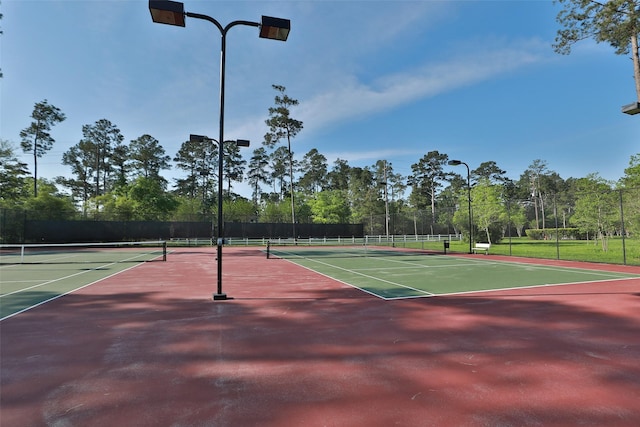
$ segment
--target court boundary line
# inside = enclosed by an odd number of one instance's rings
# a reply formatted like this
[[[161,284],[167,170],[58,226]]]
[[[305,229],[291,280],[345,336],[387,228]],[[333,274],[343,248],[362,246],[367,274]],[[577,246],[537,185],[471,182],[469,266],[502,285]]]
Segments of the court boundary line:
[[[550,283],[546,284],[521,286],[502,288],[467,291],[465,291],[428,295],[419,295],[408,297],[394,297],[388,298],[389,300],[410,299],[432,297],[452,296],[468,294],[486,293],[507,291],[525,289],[531,289],[549,287],[574,286],[579,285],[585,285],[597,283],[615,282],[620,281],[639,280],[640,277],[627,277],[625,278],[619,278],[578,282]]]
[[[585,274],[591,274],[611,277],[611,275],[619,274],[623,278],[629,277],[629,275],[637,275],[634,277],[640,277],[639,273],[630,273],[572,266],[557,266],[541,264],[530,262],[489,259],[485,260],[476,258],[452,255],[434,254],[429,254],[428,257],[445,258],[451,258],[462,261],[462,264],[434,265],[425,265],[418,263],[396,259],[392,256],[388,256],[371,257],[383,259],[386,261],[415,266],[415,268],[450,268],[459,266],[478,265],[489,265],[493,264],[508,265],[525,266],[541,270],[559,271],[570,270],[576,270]],[[279,250],[284,254],[291,256],[291,258],[279,258],[286,260],[302,259],[322,263],[318,258],[309,257],[297,254],[297,253]],[[380,269],[382,267],[370,267],[370,268],[357,269],[361,271]],[[384,267],[388,269],[394,267]],[[363,258],[368,258],[364,255]],[[333,266],[331,264],[326,265]]]
[[[640,275],[633,273],[627,273],[569,266],[551,266],[519,261],[514,262],[499,260],[485,260],[454,256],[454,259],[465,260],[465,264],[453,265],[458,266],[468,265],[467,260],[472,265],[508,265],[525,266],[543,270],[559,271],[570,270],[575,270],[574,273],[580,273],[606,276],[610,278],[573,282],[551,283],[508,287],[504,288],[473,290],[438,294],[367,275],[358,271],[337,266],[311,258],[298,256],[294,258],[279,258],[308,270],[386,301],[460,295],[525,289],[598,283],[616,281],[639,280]],[[313,262],[368,278],[402,288],[416,291],[419,295],[391,297],[386,297],[358,286],[333,277],[297,263],[295,258]],[[416,264],[410,262],[392,259],[388,261],[412,265],[416,268],[433,268],[444,267],[451,268],[451,265],[441,266],[431,266]],[[366,270],[383,269],[383,267],[366,269]],[[613,278],[611,276],[622,275]]]
[[[336,266],[316,260],[303,257],[299,257],[302,259],[322,264],[329,267],[334,268],[365,277],[377,281],[391,284],[398,287],[412,290],[422,294],[429,294],[423,296],[436,296],[433,293],[397,283],[367,275],[356,271]],[[281,259],[308,270],[349,286],[386,301],[388,298],[355,285],[333,277],[327,274],[319,272],[311,268],[297,263],[291,259],[279,258]]]
[[[401,263],[414,266],[416,268],[442,268],[463,267],[471,265],[476,265],[480,266],[487,265],[513,265],[523,267],[527,267],[538,270],[558,271],[562,272],[566,270],[571,270],[576,273],[589,274],[608,277],[615,276],[622,279],[629,278],[640,278],[640,274],[584,268],[564,266],[552,266],[541,264],[521,262],[514,262],[498,260],[490,260],[472,259],[461,257],[453,257],[459,259],[470,260],[459,264],[428,265],[424,265],[407,261],[403,261],[392,259],[384,259],[391,262]],[[386,268],[403,268],[401,267],[370,267],[359,270],[374,270]]]
[[[640,273],[629,273],[618,271],[613,271],[602,269],[592,268],[588,268],[566,265],[567,266],[559,265],[552,265],[535,262],[513,261],[501,259],[489,259],[485,260],[477,258],[457,256],[453,255],[452,257],[459,259],[466,259],[478,263],[512,264],[530,266],[538,268],[557,269],[579,270],[600,273],[605,272],[614,274],[635,275],[640,278]],[[618,264],[596,263],[588,261],[566,260],[560,260],[540,258],[531,258],[532,260],[545,261],[574,263],[587,264],[608,265],[622,267],[636,267],[633,266]],[[523,257],[516,257],[520,259]]]
[[[0,294],[0,298],[16,294],[43,286],[73,277],[79,276],[83,274],[92,272],[107,267],[139,258],[142,255],[136,255],[119,261],[115,261],[100,265],[93,268],[81,271],[67,276],[61,277],[51,280],[35,285],[26,288],[22,288],[18,290],[4,294]],[[92,262],[87,262],[87,264],[92,264]],[[53,258],[55,260],[62,258]],[[68,258],[66,256],[61,259]],[[77,255],[70,256],[68,257],[73,257]],[[19,264],[22,265],[29,265],[27,264]],[[47,264],[44,262],[40,264]]]
[[[466,291],[454,292],[438,294],[422,295],[417,295],[402,297],[379,297],[385,300],[398,300],[424,298],[432,298],[452,296],[468,294],[486,293],[508,291],[512,290],[531,289],[547,287],[555,287],[577,285],[586,285],[590,284],[621,281],[636,280],[640,279],[640,277],[628,277],[624,278],[616,278],[608,279],[577,282],[549,283],[545,284],[518,286],[501,288],[489,289],[485,289]]]
[[[0,318],[0,322],[50,302],[62,297],[78,291],[87,287],[95,284],[132,269],[138,267],[143,264],[137,264],[104,277],[65,292],[27,307],[23,308],[20,310]],[[29,290],[41,286],[67,278],[72,277],[93,271],[110,265],[119,264],[117,262],[107,264],[88,270],[68,276],[47,282],[43,284],[23,289],[22,290],[13,292],[9,294],[0,295],[0,298],[6,296]]]

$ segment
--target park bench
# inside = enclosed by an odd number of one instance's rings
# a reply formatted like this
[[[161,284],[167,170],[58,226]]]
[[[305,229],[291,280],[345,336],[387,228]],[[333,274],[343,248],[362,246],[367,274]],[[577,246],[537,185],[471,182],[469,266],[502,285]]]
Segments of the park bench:
[[[488,254],[491,244],[489,243],[476,243],[474,247],[472,249],[473,253],[477,253],[479,251],[484,251],[485,255]]]

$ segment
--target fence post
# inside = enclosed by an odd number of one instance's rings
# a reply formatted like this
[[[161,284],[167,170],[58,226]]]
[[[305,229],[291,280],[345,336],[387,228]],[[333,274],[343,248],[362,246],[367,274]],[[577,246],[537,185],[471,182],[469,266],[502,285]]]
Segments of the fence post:
[[[554,210],[555,224],[556,244],[557,259],[559,260],[560,258],[559,234],[558,225],[558,217],[557,210],[556,195],[554,194],[553,198]]]
[[[512,256],[512,245],[511,224],[511,212],[510,207],[511,201],[511,197],[510,194],[507,198],[507,205],[508,223],[507,228],[508,232],[509,244],[509,255]]]

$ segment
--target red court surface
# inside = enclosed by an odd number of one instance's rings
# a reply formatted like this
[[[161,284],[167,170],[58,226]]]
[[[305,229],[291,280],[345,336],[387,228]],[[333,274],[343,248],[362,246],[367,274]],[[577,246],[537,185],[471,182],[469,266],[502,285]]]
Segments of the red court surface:
[[[1,351],[0,425],[5,426],[516,426],[640,426],[640,280],[635,280],[392,301],[385,301],[282,260],[268,260],[256,248],[224,248],[223,289],[233,300],[211,301],[216,286],[214,248],[188,248],[169,255],[167,262],[147,263],[0,323]]]

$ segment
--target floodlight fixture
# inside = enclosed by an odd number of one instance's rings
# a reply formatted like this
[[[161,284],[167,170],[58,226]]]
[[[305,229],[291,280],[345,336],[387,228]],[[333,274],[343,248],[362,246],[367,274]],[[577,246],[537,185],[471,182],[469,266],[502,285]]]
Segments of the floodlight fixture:
[[[211,139],[207,137],[202,135],[190,134],[189,138],[189,142],[204,142],[205,140],[209,140]]]
[[[290,20],[286,19],[279,18],[267,16],[262,16],[259,37],[264,38],[283,41],[287,40],[290,30]]]
[[[149,0],[149,8],[153,22],[177,26],[185,27],[185,20],[184,3],[166,0]]]
[[[196,143],[208,141],[216,143],[217,146],[219,142],[215,139],[202,135],[190,134],[189,138],[189,142]],[[250,141],[245,139],[240,139],[236,140],[227,140],[223,143],[233,143],[240,147],[250,147]]]
[[[630,104],[629,104],[622,107],[622,112],[626,114],[632,115],[639,114],[640,112],[640,102],[635,102]]]

